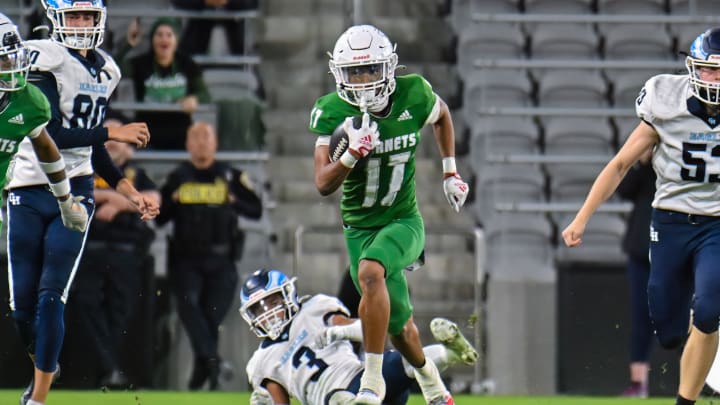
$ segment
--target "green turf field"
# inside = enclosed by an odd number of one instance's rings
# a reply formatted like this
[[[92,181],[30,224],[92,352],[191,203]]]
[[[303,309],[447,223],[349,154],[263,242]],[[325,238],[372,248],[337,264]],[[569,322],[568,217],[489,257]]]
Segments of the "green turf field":
[[[46,405],[244,405],[249,403],[249,393],[199,393],[154,391],[112,392],[104,393],[100,392],[56,390],[51,392]],[[593,397],[516,397],[455,395],[455,402],[459,405],[630,405],[672,405],[675,401],[670,398],[652,398],[647,400]],[[0,404],[16,405],[22,389],[15,390],[0,390]],[[714,398],[697,401],[697,405],[720,405],[720,399]],[[424,405],[422,398],[418,396],[413,396],[407,405]]]

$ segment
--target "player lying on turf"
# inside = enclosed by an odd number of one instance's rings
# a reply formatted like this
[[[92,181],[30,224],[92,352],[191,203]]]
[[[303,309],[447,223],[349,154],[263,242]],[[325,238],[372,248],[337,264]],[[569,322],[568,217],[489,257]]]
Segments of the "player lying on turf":
[[[241,291],[241,314],[256,335],[263,339],[247,365],[247,374],[253,389],[251,405],[289,404],[291,396],[304,404],[321,405],[337,405],[352,404],[359,389],[364,364],[354,351],[352,341],[362,341],[361,321],[349,318],[349,311],[337,298],[321,294],[299,298],[295,289],[295,278],[289,278],[282,271],[262,269],[254,272],[244,282]],[[469,365],[476,363],[478,353],[461,333],[457,325],[447,319],[435,318],[431,323],[431,330],[436,340],[441,343],[424,347],[424,354],[433,360],[440,370],[459,362]],[[405,361],[397,351],[391,350],[384,354],[382,372],[387,388],[384,404],[398,405],[407,403],[409,389],[413,383],[413,367]]]

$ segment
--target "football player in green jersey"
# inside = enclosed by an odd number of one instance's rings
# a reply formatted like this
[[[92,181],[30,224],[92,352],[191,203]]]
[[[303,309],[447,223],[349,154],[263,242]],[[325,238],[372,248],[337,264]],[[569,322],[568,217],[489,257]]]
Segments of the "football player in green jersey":
[[[420,130],[427,124],[432,126],[442,159],[444,176],[443,187],[447,200],[456,212],[465,202],[469,188],[457,173],[454,156],[454,130],[449,109],[424,78],[414,74],[396,77],[397,57],[393,45],[384,33],[369,24],[350,27],[337,40],[329,65],[336,81],[337,91],[318,98],[311,113],[309,129],[318,135],[314,155],[316,185],[321,195],[329,195],[342,185],[343,194],[341,204],[344,235],[350,258],[352,279],[362,294],[359,309],[366,355],[365,366],[356,402],[360,404],[381,404],[386,387],[381,375],[382,355],[387,334],[395,346],[415,369],[416,379],[428,404],[439,405],[453,404],[452,397],[444,385],[434,364],[423,355],[421,341],[412,317],[412,311],[404,269],[420,257],[425,243],[424,224],[417,205],[415,189],[415,150],[420,140]],[[341,124],[348,137],[349,147],[336,162],[329,158],[329,144],[332,132]],[[362,126],[358,129],[353,126],[353,117],[362,116]],[[472,348],[466,356],[478,356]]]
[[[85,208],[70,192],[70,184],[66,176],[64,162],[54,142],[45,129],[50,117],[50,106],[44,94],[35,86],[26,82],[30,64],[27,51],[23,44],[17,28],[7,16],[0,14],[0,189],[4,188],[6,181],[6,174],[13,157],[16,153],[21,142],[26,136],[30,138],[41,167],[50,181],[49,187],[58,200],[64,226],[70,229],[84,230],[88,220],[88,214]]]

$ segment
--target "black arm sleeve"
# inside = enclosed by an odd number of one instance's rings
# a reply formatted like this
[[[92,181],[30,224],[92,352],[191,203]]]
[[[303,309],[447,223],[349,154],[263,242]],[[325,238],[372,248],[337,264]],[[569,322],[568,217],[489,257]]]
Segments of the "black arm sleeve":
[[[115,165],[106,149],[104,145],[96,145],[98,146],[93,146],[91,159],[93,167],[96,173],[106,181],[113,189],[116,188],[118,183],[124,176],[121,170]]]
[[[155,219],[155,223],[158,225],[163,225],[173,219],[175,214],[175,210],[177,203],[173,200],[172,195],[179,187],[180,183],[178,171],[176,170],[170,174],[161,189],[161,195],[162,201],[159,215]]]
[[[244,186],[240,179],[243,173],[239,171],[234,171],[234,180],[230,186],[230,191],[235,195],[236,199],[233,203],[233,208],[239,214],[252,219],[259,219],[262,214],[262,202],[256,193],[252,190]]]
[[[57,84],[54,75],[49,72],[32,72],[30,76],[30,81],[38,87],[46,95],[51,107],[51,118],[46,128],[49,133],[55,142],[59,149],[64,149],[77,147],[101,145],[108,140],[108,130],[102,126],[90,129],[78,128],[64,128],[62,124],[62,115],[60,111],[60,98],[57,89]]]

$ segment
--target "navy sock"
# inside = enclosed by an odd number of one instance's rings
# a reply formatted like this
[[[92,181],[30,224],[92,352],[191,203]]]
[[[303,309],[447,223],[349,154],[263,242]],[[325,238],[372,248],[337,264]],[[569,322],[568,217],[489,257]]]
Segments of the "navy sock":
[[[64,304],[59,293],[46,291],[40,294],[38,301],[38,328],[36,350],[36,367],[45,372],[52,372],[56,370],[58,360],[64,337],[64,322],[63,318],[64,308]]]
[[[692,400],[685,399],[685,398],[678,394],[677,397],[676,401],[676,405],[694,405],[696,401]]]

